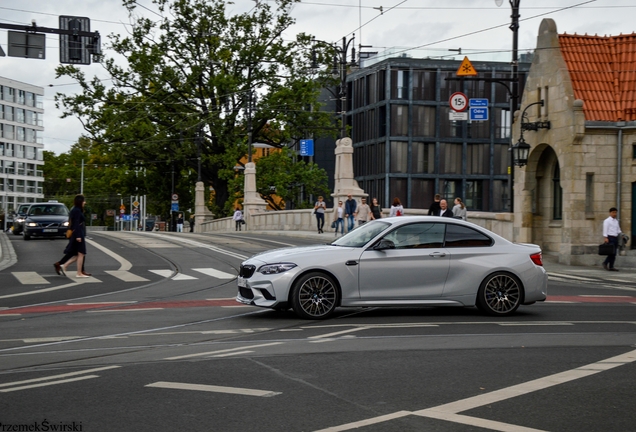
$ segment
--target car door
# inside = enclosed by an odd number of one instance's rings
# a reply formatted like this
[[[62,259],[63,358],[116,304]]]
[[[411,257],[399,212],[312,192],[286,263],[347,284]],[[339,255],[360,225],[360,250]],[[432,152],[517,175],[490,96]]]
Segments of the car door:
[[[400,226],[382,238],[394,243],[395,249],[374,250],[372,246],[362,253],[359,263],[359,284],[360,300],[365,301],[415,300],[441,296],[443,291],[449,268],[450,257],[447,250],[443,248],[445,224],[433,222],[420,222]]]

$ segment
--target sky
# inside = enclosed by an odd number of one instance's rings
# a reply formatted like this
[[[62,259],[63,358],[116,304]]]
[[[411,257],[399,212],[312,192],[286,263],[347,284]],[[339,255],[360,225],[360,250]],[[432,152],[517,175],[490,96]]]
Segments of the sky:
[[[343,37],[350,38],[355,33],[355,45],[371,45],[362,51],[395,52],[412,57],[440,57],[460,60],[466,55],[471,60],[490,60],[509,61],[511,57],[512,33],[509,28],[511,11],[509,0],[504,0],[499,8],[494,0],[343,0],[304,0],[290,10],[297,23],[283,36],[291,41],[297,33],[303,32],[314,35],[319,40],[341,43]],[[611,35],[630,34],[636,31],[636,3],[632,0],[519,0],[520,6],[519,53],[533,50],[536,44],[537,32],[542,19],[550,18],[556,21],[558,33]],[[81,89],[68,78],[55,78],[55,69],[59,64],[58,35],[47,34],[46,39],[46,60],[0,57],[0,76],[44,88],[44,149],[58,154],[67,152],[84,132],[81,122],[75,118],[61,119],[62,111],[55,107],[54,94],[60,92],[69,94],[77,92]],[[59,15],[87,17],[91,20],[91,31],[100,31],[104,53],[110,54],[104,47],[109,34],[128,34],[131,28],[127,10],[117,0],[0,0],[0,23],[30,25],[34,20],[38,26],[58,28]],[[137,14],[150,18],[158,18],[157,9],[151,0],[137,0]],[[228,0],[228,12],[239,13],[249,11],[258,0]],[[109,78],[106,72],[98,63],[87,66],[80,66],[88,77]],[[7,53],[7,30],[0,29],[0,46]],[[461,49],[461,56],[456,50]]]

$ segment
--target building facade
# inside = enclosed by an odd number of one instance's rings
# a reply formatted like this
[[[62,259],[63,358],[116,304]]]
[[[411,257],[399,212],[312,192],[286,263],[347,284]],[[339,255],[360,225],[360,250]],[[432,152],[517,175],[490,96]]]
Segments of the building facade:
[[[403,58],[399,57],[385,60],[351,73],[347,78],[348,87],[347,120],[354,146],[354,174],[359,186],[371,197],[377,197],[383,207],[389,207],[395,196],[399,198],[405,207],[425,209],[429,207],[436,192],[449,201],[461,196],[469,210],[489,212],[509,212],[510,182],[509,172],[510,160],[510,63],[488,62],[472,62],[478,77],[461,80],[456,75],[462,61]],[[484,121],[452,120],[449,99],[454,92],[462,92],[469,98],[488,99],[489,120]],[[520,63],[519,68],[520,92],[523,88],[529,63]]]
[[[514,226],[515,240],[540,244],[545,253],[558,255],[559,261],[569,264],[600,265],[602,258],[598,256],[598,245],[603,242],[602,224],[612,206],[618,208],[621,230],[632,238],[627,248],[634,249],[636,206],[636,73],[636,34],[615,36],[598,36],[558,34],[554,20],[546,19],[540,25],[535,54],[523,96],[520,110],[527,117],[516,119],[513,135],[519,138],[522,124],[550,121],[550,129],[524,130],[524,140],[531,146],[527,166],[516,169]],[[617,264],[636,263],[636,255],[629,249]]]
[[[33,202],[43,199],[43,129],[43,96],[44,92],[43,88],[5,78],[0,77],[0,207],[4,214],[10,214],[19,204]]]

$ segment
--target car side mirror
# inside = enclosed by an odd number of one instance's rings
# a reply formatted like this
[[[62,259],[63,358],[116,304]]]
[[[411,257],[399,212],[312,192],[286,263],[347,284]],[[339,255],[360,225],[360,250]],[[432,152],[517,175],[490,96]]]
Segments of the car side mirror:
[[[378,250],[395,249],[395,243],[390,240],[386,239],[382,239],[375,245],[373,249]]]

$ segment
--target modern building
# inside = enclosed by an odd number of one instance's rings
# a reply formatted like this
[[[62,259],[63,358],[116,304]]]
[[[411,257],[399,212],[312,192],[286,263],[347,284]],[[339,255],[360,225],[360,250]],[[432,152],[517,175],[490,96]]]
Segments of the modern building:
[[[558,34],[555,22],[545,18],[539,29],[535,54],[527,80],[519,114],[513,129],[514,141],[524,141],[531,146],[527,165],[516,169],[514,208],[514,241],[537,243],[547,253],[558,255],[560,262],[571,264],[600,265],[602,258],[598,256],[598,245],[603,242],[602,224],[612,206],[618,208],[620,227],[632,240],[627,247],[634,249],[636,232],[636,107],[636,33],[614,36]],[[618,264],[629,262],[636,264],[636,252],[629,250]]]
[[[33,202],[43,199],[43,136],[43,88],[6,78],[0,76],[0,213],[10,214],[19,204]]]
[[[428,209],[436,192],[449,201],[460,196],[471,211],[498,212],[510,211],[509,167],[510,163],[510,90],[511,68],[509,63],[476,61],[471,62],[478,75],[462,80],[456,75],[462,61],[393,57],[349,73],[347,77],[347,120],[353,142],[355,180],[370,197],[377,197],[384,208],[389,207],[394,197],[398,197],[406,208]],[[454,120],[449,104],[450,96],[459,91],[469,98],[487,99],[488,120]],[[519,87],[522,92],[530,64],[526,62],[519,65]]]

